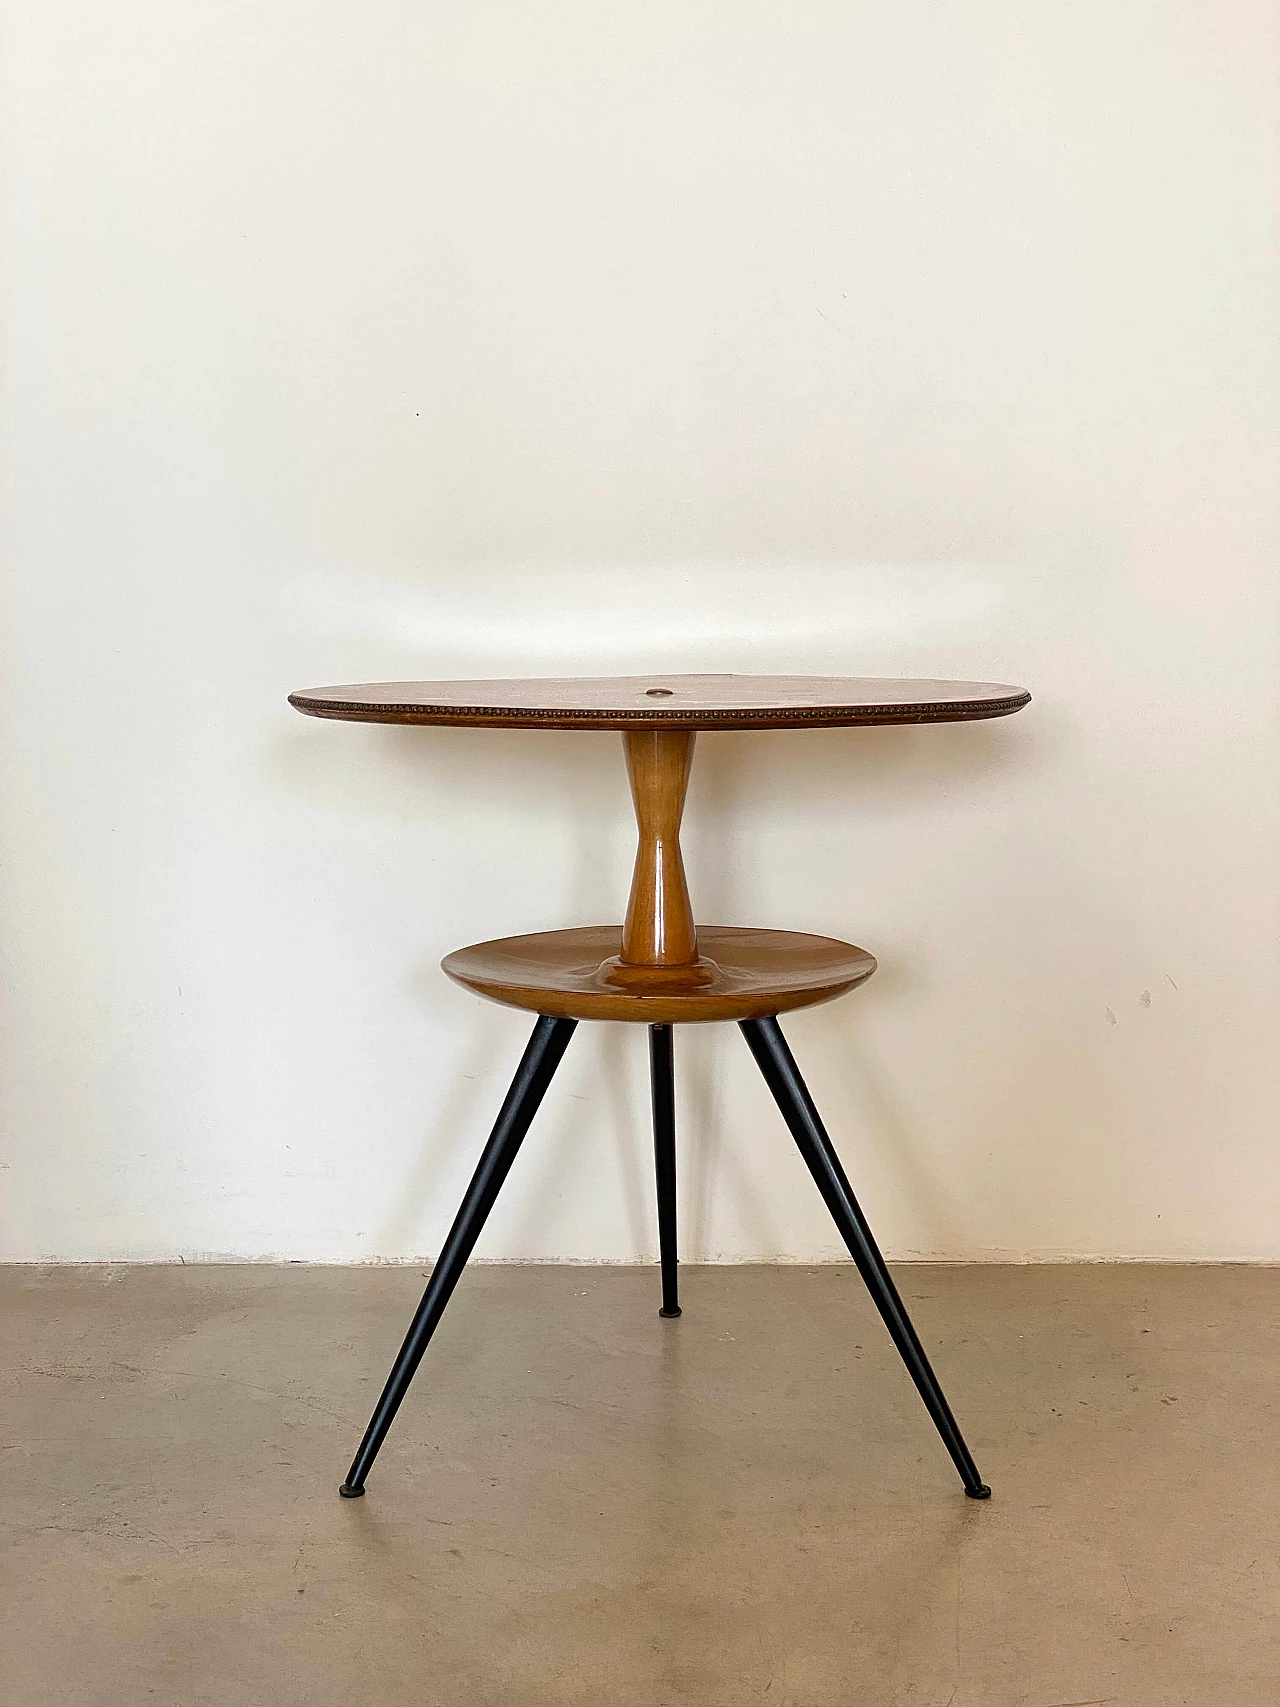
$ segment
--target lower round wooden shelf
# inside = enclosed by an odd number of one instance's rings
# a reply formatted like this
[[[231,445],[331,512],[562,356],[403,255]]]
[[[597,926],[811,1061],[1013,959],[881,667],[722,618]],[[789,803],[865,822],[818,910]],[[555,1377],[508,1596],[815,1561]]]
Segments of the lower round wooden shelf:
[[[444,958],[442,968],[454,981],[498,1003],[555,1017],[665,1024],[762,1018],[831,1000],[864,982],[877,969],[874,957],[856,946],[822,936],[776,930],[698,926],[698,947],[703,961],[713,964],[711,981],[687,990],[614,989],[601,982],[601,965],[619,952],[621,925],[583,927],[500,939],[459,949]]]

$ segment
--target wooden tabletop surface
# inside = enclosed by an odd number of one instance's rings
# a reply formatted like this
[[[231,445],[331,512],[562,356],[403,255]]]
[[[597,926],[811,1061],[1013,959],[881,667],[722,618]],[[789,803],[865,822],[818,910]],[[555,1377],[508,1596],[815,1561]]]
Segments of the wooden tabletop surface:
[[[992,683],[854,677],[654,674],[646,676],[433,681],[360,684],[309,689],[289,694],[290,704],[307,715],[344,720],[404,724],[619,729],[661,726],[689,729],[746,729],[943,722],[1000,717],[1020,710],[1031,695],[1019,687]]]

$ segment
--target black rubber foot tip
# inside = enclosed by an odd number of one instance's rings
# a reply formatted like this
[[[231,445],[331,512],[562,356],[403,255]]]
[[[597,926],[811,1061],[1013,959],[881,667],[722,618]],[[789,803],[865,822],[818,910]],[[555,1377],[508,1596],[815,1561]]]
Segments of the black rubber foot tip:
[[[658,1313],[663,1319],[674,1319],[680,1317],[682,1313],[681,1309],[678,1307],[672,1310],[660,1309]]]
[[[970,1488],[966,1487],[964,1491],[967,1497],[977,1500],[986,1500],[991,1498],[991,1488],[985,1484],[981,1484],[976,1488]]]
[[[352,1499],[363,1497],[366,1491],[363,1486],[352,1486],[347,1483],[340,1485],[339,1492],[342,1498]]]

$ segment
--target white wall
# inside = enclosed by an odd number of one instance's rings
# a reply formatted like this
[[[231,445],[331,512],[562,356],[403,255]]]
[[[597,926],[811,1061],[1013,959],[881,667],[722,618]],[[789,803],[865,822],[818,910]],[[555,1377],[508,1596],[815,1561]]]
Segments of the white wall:
[[[830,930],[873,948],[883,967],[866,991],[791,1022],[790,1036],[889,1251],[967,1257],[1079,1254],[1280,1259],[1277,1031],[1276,431],[1279,426],[1275,8],[1245,0],[922,3],[441,4],[423,0],[26,0],[6,6],[4,157],[6,595],[3,740],[4,1250],[15,1258],[402,1257],[436,1250],[528,1028],[447,984],[438,956],[478,936],[620,916],[632,841],[617,737],[325,726],[288,710],[288,689],[351,679],[665,669],[931,674],[1023,681],[1036,702],[1015,720],[967,727],[703,737],[686,823],[693,899],[704,919]],[[481,1246],[483,1255],[627,1259],[655,1251],[642,1032],[583,1027]],[[823,1213],[733,1027],[679,1034],[683,1247],[689,1257],[830,1257],[837,1247]]]

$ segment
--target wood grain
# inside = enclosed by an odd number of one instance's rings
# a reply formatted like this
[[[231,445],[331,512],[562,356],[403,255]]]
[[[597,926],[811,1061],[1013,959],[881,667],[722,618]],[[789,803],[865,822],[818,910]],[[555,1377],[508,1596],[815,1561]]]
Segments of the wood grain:
[[[695,926],[678,837],[696,731],[925,723],[994,718],[1017,712],[1031,699],[1026,690],[1001,684],[842,677],[653,674],[647,676],[376,683],[306,690],[288,696],[297,710],[326,719],[404,724],[622,730],[640,837],[625,925],[566,930],[483,943],[451,953],[442,964],[452,979],[498,1002],[558,1017],[632,1020],[656,1024],[765,1017],[831,999],[863,982],[876,968],[872,955],[836,939],[774,931]]]
[[[349,721],[470,726],[629,729],[658,726],[692,729],[751,729],[944,722],[991,718],[1013,714],[1031,698],[1022,688],[992,683],[802,676],[657,674],[645,676],[377,683],[309,689],[289,695],[291,705],[308,715]]]
[[[680,846],[680,828],[696,736],[692,731],[654,728],[624,732],[623,739],[639,838],[619,955],[601,968],[605,982],[621,988],[652,989],[657,981],[671,989],[690,988],[710,982],[712,974],[699,960],[697,937]],[[658,981],[649,975],[656,971],[662,975]]]
[[[617,955],[622,944],[620,925],[586,927],[506,938],[458,949],[442,961],[443,970],[456,982],[502,1005],[559,1017],[665,1024],[761,1018],[828,1001],[861,984],[875,972],[876,960],[866,951],[835,939],[800,933],[715,926],[700,927],[699,943],[712,977],[700,988],[631,990],[610,988],[602,978],[602,963]]]

